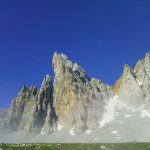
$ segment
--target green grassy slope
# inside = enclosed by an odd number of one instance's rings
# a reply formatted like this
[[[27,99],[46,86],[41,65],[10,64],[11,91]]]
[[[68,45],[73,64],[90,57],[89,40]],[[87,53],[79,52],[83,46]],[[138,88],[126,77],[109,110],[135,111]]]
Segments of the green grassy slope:
[[[0,150],[32,150],[150,150],[150,143],[121,143],[117,144],[0,144]]]

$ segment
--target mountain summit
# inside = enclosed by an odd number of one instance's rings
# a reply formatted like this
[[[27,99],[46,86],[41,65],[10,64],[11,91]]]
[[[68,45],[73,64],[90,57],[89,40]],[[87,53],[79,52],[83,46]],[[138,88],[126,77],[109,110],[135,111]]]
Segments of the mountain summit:
[[[123,142],[132,141],[146,141],[150,140],[149,128],[150,120],[150,109],[149,105],[150,93],[150,55],[148,52],[144,59],[138,61],[133,71],[129,65],[125,65],[123,73],[119,80],[118,79],[113,87],[112,87],[95,78],[89,78],[85,70],[76,63],[71,62],[67,56],[62,53],[60,54],[55,52],[53,56],[52,63],[54,70],[54,83],[49,75],[46,75],[39,90],[33,86],[28,87],[24,86],[13,101],[9,109],[5,110],[0,109],[0,142],[75,142],[118,142],[125,141]]]

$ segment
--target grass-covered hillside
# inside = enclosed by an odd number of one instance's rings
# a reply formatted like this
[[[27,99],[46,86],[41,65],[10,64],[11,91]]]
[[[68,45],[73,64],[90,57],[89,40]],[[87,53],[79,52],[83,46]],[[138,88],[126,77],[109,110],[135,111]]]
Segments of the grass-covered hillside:
[[[148,143],[125,143],[121,144],[0,144],[0,150],[150,150],[150,144]]]

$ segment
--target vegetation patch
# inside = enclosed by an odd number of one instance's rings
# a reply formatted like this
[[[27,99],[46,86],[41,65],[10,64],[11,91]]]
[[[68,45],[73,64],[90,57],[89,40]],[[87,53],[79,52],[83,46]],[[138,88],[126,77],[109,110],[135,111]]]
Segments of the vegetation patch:
[[[102,144],[98,143],[92,144],[63,144],[59,143],[61,144],[0,144],[0,150],[150,150],[150,143],[118,143]]]

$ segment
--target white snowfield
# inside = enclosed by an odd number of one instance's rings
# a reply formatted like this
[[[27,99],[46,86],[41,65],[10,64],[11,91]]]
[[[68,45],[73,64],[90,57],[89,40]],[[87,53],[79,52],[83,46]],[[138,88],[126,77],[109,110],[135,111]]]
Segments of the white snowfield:
[[[69,132],[71,136],[75,136],[75,133],[73,128],[71,128],[71,130]]]

